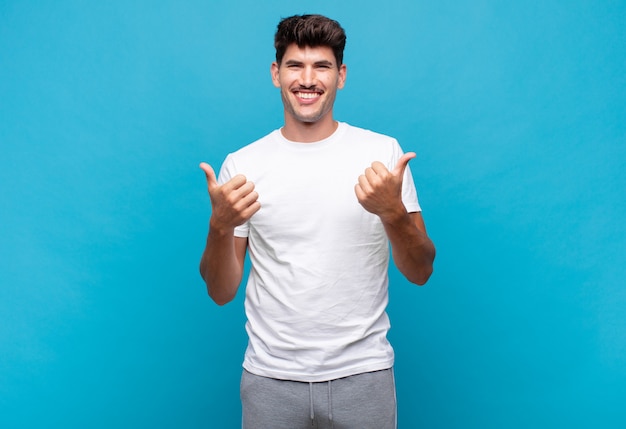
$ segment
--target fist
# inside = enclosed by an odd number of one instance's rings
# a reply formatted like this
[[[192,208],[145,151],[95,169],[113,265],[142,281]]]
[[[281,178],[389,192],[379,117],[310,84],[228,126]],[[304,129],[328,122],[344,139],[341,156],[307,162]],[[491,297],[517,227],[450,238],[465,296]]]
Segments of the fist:
[[[211,166],[206,163],[201,163],[200,167],[205,173],[212,207],[211,222],[211,226],[219,228],[233,228],[246,222],[255,213],[260,209],[260,204],[258,201],[258,194],[253,183],[247,180],[245,176],[241,175],[237,175],[222,185],[218,184],[215,173]]]
[[[409,161],[417,155],[413,151],[403,155],[398,161],[397,165],[390,172],[382,162],[376,161],[369,167],[365,171],[358,179],[358,183],[355,187],[355,193],[360,204],[369,212],[375,214],[384,219],[404,212],[404,206],[402,202],[402,185],[404,173]]]

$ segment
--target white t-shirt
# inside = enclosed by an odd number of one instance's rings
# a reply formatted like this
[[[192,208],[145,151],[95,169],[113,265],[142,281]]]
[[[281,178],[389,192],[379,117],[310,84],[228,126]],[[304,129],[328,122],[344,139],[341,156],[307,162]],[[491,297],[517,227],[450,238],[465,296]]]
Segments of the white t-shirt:
[[[252,373],[273,378],[312,382],[330,380],[364,372],[386,369],[393,365],[393,350],[386,337],[390,325],[385,309],[388,302],[388,271],[389,253],[388,240],[379,218],[365,210],[358,202],[354,189],[360,175],[375,161],[380,161],[391,171],[403,153],[395,139],[340,122],[337,129],[328,139],[312,143],[288,142],[279,129],[228,156],[221,169],[218,182],[224,183],[237,174],[242,174],[255,184],[261,208],[249,221],[235,230],[235,236],[248,238],[251,267],[246,289],[245,306],[249,339],[243,366]],[[403,183],[403,202],[409,212],[420,211],[412,175],[407,167]]]

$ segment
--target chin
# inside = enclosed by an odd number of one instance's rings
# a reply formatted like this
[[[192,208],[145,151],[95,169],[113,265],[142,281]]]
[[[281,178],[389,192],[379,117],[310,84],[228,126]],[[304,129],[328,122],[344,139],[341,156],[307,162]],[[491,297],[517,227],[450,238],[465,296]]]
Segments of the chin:
[[[321,118],[320,117],[317,117],[313,118],[296,118],[301,122],[307,124],[313,124],[319,122]]]

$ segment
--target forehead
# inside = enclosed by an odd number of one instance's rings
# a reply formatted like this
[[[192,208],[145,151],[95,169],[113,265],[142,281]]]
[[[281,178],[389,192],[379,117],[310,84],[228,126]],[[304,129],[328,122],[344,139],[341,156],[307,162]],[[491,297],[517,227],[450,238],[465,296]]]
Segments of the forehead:
[[[335,64],[336,60],[333,52],[331,48],[327,46],[315,46],[317,47],[306,46],[300,47],[295,43],[288,46],[283,57],[283,62],[290,61],[288,60],[303,62],[309,62],[313,63],[323,61]]]

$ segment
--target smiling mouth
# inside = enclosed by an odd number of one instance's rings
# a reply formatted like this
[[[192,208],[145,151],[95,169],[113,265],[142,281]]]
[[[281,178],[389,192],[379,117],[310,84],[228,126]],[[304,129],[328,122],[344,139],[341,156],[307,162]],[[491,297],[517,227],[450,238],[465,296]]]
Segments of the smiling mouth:
[[[303,92],[297,91],[293,93],[295,94],[295,96],[301,99],[308,100],[310,100],[318,98],[322,95],[318,92]]]

